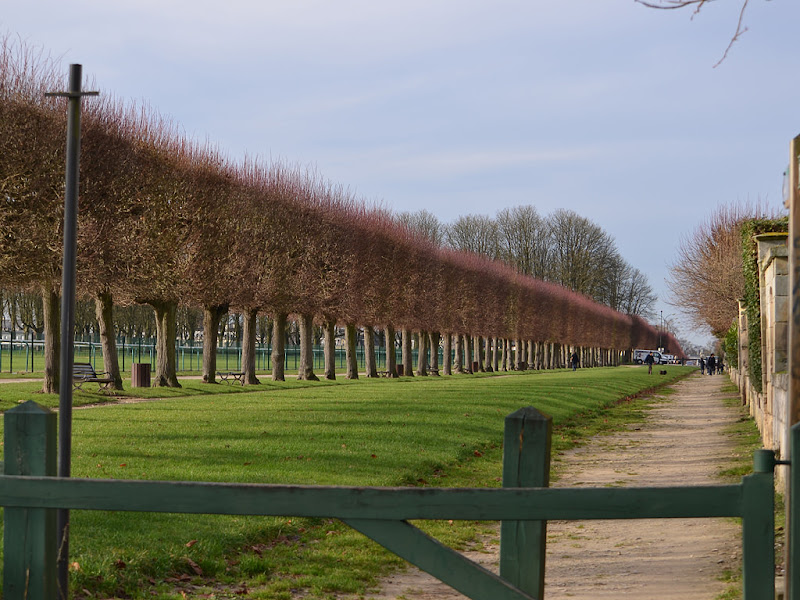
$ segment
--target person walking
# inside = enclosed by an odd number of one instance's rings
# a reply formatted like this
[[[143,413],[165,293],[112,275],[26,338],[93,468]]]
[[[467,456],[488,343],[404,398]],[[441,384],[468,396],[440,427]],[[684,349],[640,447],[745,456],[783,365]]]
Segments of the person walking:
[[[573,371],[576,371],[577,368],[579,363],[579,358],[577,352],[573,352],[570,359]]]
[[[654,357],[651,351],[646,358],[645,357],[644,363],[648,365],[648,374],[652,374],[652,370],[654,362]]]
[[[705,374],[705,368],[706,364],[705,360],[701,355],[699,362],[701,372],[701,376],[703,374]]]
[[[707,361],[707,370],[709,375],[713,375],[715,374],[716,366],[716,360],[714,354],[712,352]]]

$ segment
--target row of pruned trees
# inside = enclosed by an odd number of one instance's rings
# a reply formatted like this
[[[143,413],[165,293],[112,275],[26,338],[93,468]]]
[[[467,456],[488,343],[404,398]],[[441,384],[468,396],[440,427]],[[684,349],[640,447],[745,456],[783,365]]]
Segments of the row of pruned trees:
[[[483,255],[506,263],[522,274],[559,284],[624,313],[648,318],[653,316],[653,307],[657,298],[643,273],[628,263],[621,255],[612,237],[599,226],[571,210],[559,209],[549,215],[541,216],[533,205],[525,205],[500,210],[494,218],[484,215],[461,215],[451,223],[443,223],[434,215],[426,210],[402,213],[398,217],[399,221],[423,235],[436,244]]]
[[[121,383],[116,365],[112,317],[113,303],[149,305],[154,311],[158,343],[154,385],[178,386],[172,350],[178,305],[203,309],[205,380],[214,382],[216,332],[222,317],[232,308],[243,315],[243,364],[247,382],[254,382],[255,319],[266,312],[274,319],[274,331],[283,331],[288,318],[297,320],[301,345],[300,378],[314,378],[310,339],[315,321],[328,330],[338,322],[352,335],[359,324],[367,333],[375,328],[510,340],[549,342],[581,347],[624,348],[653,345],[658,332],[638,317],[622,314],[561,286],[535,279],[487,257],[441,247],[397,222],[389,212],[367,207],[345,188],[325,180],[313,171],[280,163],[230,162],[212,147],[189,141],[174,125],[150,111],[105,96],[84,103],[78,243],[78,292],[94,299],[107,370]],[[45,391],[58,388],[58,318],[62,232],[65,111],[58,101],[44,97],[44,92],[65,87],[54,63],[8,40],[0,48],[0,288],[38,290],[42,293],[46,350]],[[283,379],[283,335],[273,340],[273,378]]]

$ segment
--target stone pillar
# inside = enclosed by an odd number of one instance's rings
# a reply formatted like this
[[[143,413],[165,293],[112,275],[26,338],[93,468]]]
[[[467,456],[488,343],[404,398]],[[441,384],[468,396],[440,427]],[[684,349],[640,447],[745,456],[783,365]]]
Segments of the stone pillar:
[[[789,385],[786,360],[788,346],[789,298],[789,253],[786,245],[787,233],[766,233],[757,236],[760,296],[761,300],[761,369],[763,398],[761,436],[765,448],[786,448],[784,436]]]
[[[785,438],[788,395],[788,383],[787,362],[789,307],[787,233],[768,233],[756,236],[758,250],[760,282],[762,350],[762,377],[764,398],[762,436],[765,448],[788,449]]]

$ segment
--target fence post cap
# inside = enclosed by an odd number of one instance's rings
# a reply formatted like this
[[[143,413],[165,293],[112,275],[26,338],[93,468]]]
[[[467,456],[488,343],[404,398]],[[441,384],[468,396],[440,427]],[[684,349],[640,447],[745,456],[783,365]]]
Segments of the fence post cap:
[[[506,419],[526,419],[549,420],[553,419],[550,416],[543,413],[534,407],[530,406],[521,408],[514,412],[506,416]]]
[[[773,473],[776,462],[774,451],[769,449],[760,449],[755,451],[754,456],[754,472],[759,473]]]
[[[22,404],[6,411],[6,414],[12,413],[17,414],[49,414],[53,412],[50,409],[42,406],[32,400],[28,400]]]

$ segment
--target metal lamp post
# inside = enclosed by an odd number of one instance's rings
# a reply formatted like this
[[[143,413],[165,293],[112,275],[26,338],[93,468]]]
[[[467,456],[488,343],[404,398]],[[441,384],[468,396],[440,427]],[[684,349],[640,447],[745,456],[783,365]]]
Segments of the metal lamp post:
[[[58,477],[69,477],[71,465],[72,396],[73,343],[75,312],[75,296],[78,200],[80,149],[80,101],[83,95],[98,95],[98,92],[81,92],[82,68],[81,64],[71,64],[69,79],[69,91],[47,93],[46,96],[65,97],[69,99],[67,127],[64,224],[62,279],[61,328],[58,430]],[[68,596],[69,510],[59,509],[57,514],[59,549],[57,562],[58,568],[58,597],[65,600]]]

